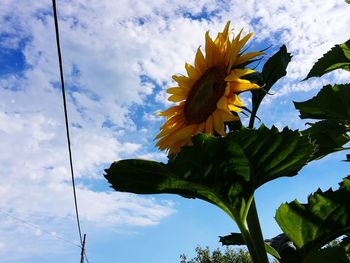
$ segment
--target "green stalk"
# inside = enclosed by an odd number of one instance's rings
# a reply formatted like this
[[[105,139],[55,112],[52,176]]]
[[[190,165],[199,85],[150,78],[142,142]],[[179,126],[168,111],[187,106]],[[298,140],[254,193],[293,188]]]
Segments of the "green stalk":
[[[265,248],[265,244],[262,233],[255,203],[255,201],[253,198],[247,217],[247,221],[249,232],[251,237],[253,237],[253,243],[254,249],[256,253],[258,256],[258,263],[268,263],[268,259],[267,254]]]
[[[256,263],[263,262],[261,261],[260,260],[259,255],[255,247],[254,240],[253,240],[251,235],[245,225],[242,221],[240,221],[239,217],[235,220],[238,227],[239,228],[246,245],[247,245],[247,247],[253,262]]]
[[[247,216],[247,221],[249,232],[249,236],[254,239],[252,239],[252,241],[254,252],[257,256],[257,260],[256,261],[252,258],[254,263],[268,263],[268,259],[267,254],[265,248],[265,244],[262,233],[256,207],[254,197],[254,195],[250,204]],[[257,107],[253,107],[249,122],[249,124],[248,128],[252,129],[254,128],[254,124],[255,118],[257,111]],[[249,251],[251,250],[248,247]]]

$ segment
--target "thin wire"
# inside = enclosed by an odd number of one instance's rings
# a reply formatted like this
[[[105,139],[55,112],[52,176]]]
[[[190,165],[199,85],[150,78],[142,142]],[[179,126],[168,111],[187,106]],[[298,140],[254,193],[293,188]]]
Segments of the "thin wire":
[[[77,198],[75,186],[75,182],[73,166],[71,147],[70,141],[69,128],[68,120],[67,105],[66,100],[64,83],[63,70],[63,66],[61,52],[59,34],[58,22],[56,6],[56,1],[52,0],[53,12],[55,25],[56,41],[58,55],[60,74],[62,92],[64,109],[65,121],[67,140],[69,155],[71,178],[73,190],[75,208],[76,216],[77,223],[81,246],[83,246],[83,242],[80,224],[78,209]]]
[[[59,235],[56,235],[49,231],[43,229],[37,225],[25,220],[11,214],[3,210],[0,210],[0,212],[11,218],[16,220],[21,223],[30,227],[38,230],[56,239],[59,239],[65,242],[78,247],[80,248],[82,247],[78,244],[66,239]]]
[[[88,263],[90,263],[86,254],[86,250],[84,250],[84,255],[87,262]]]

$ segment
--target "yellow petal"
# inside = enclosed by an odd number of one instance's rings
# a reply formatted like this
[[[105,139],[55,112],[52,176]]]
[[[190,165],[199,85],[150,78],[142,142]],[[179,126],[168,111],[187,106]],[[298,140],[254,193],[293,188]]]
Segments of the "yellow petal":
[[[244,103],[242,102],[240,98],[237,94],[233,94],[233,96],[230,101],[229,103],[237,106],[238,107],[244,107]]]
[[[172,77],[179,85],[187,87],[191,87],[193,83],[193,82],[194,81],[189,78],[185,76],[181,75],[182,76],[177,75],[173,75]]]
[[[230,23],[230,22],[229,20],[226,24],[224,29],[222,33],[222,36],[225,40],[228,36],[228,34]]]
[[[250,81],[248,80],[240,79],[237,75],[235,71],[236,70],[232,70],[230,74],[225,78],[225,81],[230,82],[235,82],[246,83],[250,83]]]
[[[165,91],[170,94],[175,94],[179,95],[182,94],[186,94],[186,89],[185,89],[178,87],[172,87],[174,88],[170,88]]]
[[[229,95],[231,90],[230,88],[230,84],[228,82],[225,89],[224,97],[225,95],[225,97]]]
[[[182,140],[188,138],[192,136],[197,126],[197,124],[193,124],[184,127],[176,131],[169,136],[169,139],[176,141]]]
[[[184,108],[178,105],[175,106],[171,107],[168,109],[162,112],[158,112],[157,115],[160,116],[167,116],[175,114],[175,113],[180,111]]]
[[[211,114],[206,121],[205,124],[205,133],[208,134],[213,134],[213,118]]]
[[[215,65],[217,65],[218,61],[220,61],[222,54],[220,53],[218,48],[210,37],[209,34],[209,32],[207,32],[206,35],[206,43],[205,47],[206,53],[206,62],[208,67]]]
[[[224,29],[223,32],[218,33],[218,34],[214,42],[217,46],[223,45],[224,43],[228,38],[228,33],[230,22],[229,20],[226,24]]]
[[[265,54],[262,52],[251,52],[240,56],[237,60],[235,64],[238,65],[242,64],[252,59],[252,58]]]
[[[220,113],[222,116],[222,118],[224,122],[235,121],[239,120],[239,117],[238,116],[234,116],[232,113],[225,111],[221,111]]]
[[[205,128],[205,122],[202,122],[201,124],[200,122],[196,128],[195,133],[194,131],[194,135],[199,133],[203,132],[203,131]]]
[[[239,77],[246,75],[251,74],[257,71],[250,69],[235,69],[233,70],[236,76]]]
[[[240,48],[238,46],[239,40],[241,35],[243,31],[243,29],[241,29],[241,30],[237,36],[233,39],[231,44],[230,47],[229,51],[228,51],[230,55],[228,59],[229,60],[228,71],[229,72],[234,64],[237,58],[238,54],[240,50]]]
[[[226,134],[224,124],[222,117],[220,113],[220,110],[215,110],[212,115],[213,115],[213,119],[214,127],[215,131],[221,135],[221,136],[225,136]]]
[[[206,61],[205,60],[203,54],[200,49],[199,47],[197,50],[195,61],[195,66],[199,72],[200,73],[204,73],[207,69]]]
[[[217,103],[217,108],[224,110],[228,110],[228,108],[227,104],[226,97],[221,97]]]
[[[177,102],[185,100],[187,97],[185,94],[174,94],[170,96],[169,96],[168,100],[173,102]]]
[[[241,112],[242,111],[241,108],[237,107],[236,105],[230,104],[228,106],[231,112],[232,111],[237,112]]]
[[[238,42],[237,47],[240,51],[242,48],[251,37],[254,33],[255,32],[252,32],[250,33],[245,36]]]
[[[166,125],[168,127],[172,127],[177,123],[182,123],[180,122],[184,123],[183,120],[184,120],[183,115],[175,115],[173,116],[167,120]],[[166,129],[168,130],[171,128]]]
[[[255,89],[260,87],[256,84],[252,83],[243,83],[235,82],[231,82],[231,87],[234,92],[235,93],[239,93],[250,90]]]
[[[186,62],[185,66],[187,73],[189,77],[190,78],[196,80],[198,79],[198,75],[195,68],[191,65],[187,63]]]
[[[230,111],[240,112],[242,111],[240,107],[244,107],[244,105],[237,94],[234,93],[232,97],[227,99],[228,101],[228,107]]]

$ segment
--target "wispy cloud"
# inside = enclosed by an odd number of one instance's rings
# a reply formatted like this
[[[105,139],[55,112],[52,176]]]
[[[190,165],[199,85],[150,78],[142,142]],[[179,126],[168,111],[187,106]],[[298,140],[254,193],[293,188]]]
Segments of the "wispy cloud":
[[[114,160],[131,157],[152,158],[165,161],[165,155],[154,150],[152,140],[159,125],[153,114],[164,107],[166,100],[165,89],[174,84],[171,80],[171,74],[185,73],[184,62],[193,62],[195,50],[204,43],[204,32],[209,29],[212,35],[222,28],[226,20],[231,20],[237,30],[244,26],[246,32],[255,31],[256,44],[252,43],[250,47],[286,44],[294,56],[288,71],[288,82],[302,79],[314,61],[324,52],[337,43],[343,42],[347,36],[343,35],[350,23],[347,7],[340,1],[326,1],[316,0],[307,2],[295,1],[284,2],[270,1],[166,1],[92,1],[77,0],[73,1],[59,1],[58,11],[71,126],[74,163],[78,180],[78,194],[82,220],[90,227],[146,226],[155,225],[175,211],[172,204],[158,200],[126,194],[96,190],[86,180],[103,181],[103,167]],[[0,60],[13,65],[9,68],[0,70],[0,149],[0,168],[2,181],[0,185],[1,210],[6,211],[53,231],[57,229],[74,240],[70,226],[74,223],[62,105],[58,79],[58,69],[51,7],[48,2],[3,0],[0,9]],[[5,234],[0,237],[0,255],[9,255],[14,252],[9,247],[18,243],[18,235],[30,239],[33,231],[27,231],[14,220],[0,214],[0,228]],[[281,97],[296,92],[314,89],[313,81],[289,86],[284,82],[277,94]],[[36,241],[38,246],[30,245],[15,252],[23,256],[43,253],[38,247],[45,246],[42,241]],[[339,72],[334,78],[346,80]]]

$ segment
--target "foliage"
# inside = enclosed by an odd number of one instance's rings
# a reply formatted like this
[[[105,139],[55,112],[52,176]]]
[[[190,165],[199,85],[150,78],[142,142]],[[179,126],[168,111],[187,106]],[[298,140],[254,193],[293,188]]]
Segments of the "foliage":
[[[180,255],[181,261],[180,263],[252,263],[251,256],[250,258],[249,252],[243,249],[232,249],[228,247],[227,246],[224,252],[223,252],[218,248],[212,252],[210,251],[208,247],[204,248],[197,246],[195,250],[196,252],[196,257],[191,259],[192,260],[187,260],[187,259],[186,255]]]
[[[254,199],[255,190],[269,181],[285,176],[295,176],[308,162],[321,158],[334,152],[347,149],[345,145],[350,141],[350,84],[337,84],[324,86],[315,97],[303,102],[293,102],[302,119],[311,119],[306,130],[294,131],[287,127],[279,131],[276,127],[268,128],[263,125],[254,129],[254,122],[259,106],[274,84],[286,74],[286,69],[291,59],[286,47],[282,46],[279,51],[266,61],[261,72],[256,72],[245,77],[250,81],[261,85],[263,89],[252,92],[252,109],[247,111],[251,113],[249,127],[242,127],[242,123],[228,124],[231,132],[225,137],[200,134],[192,138],[192,145],[183,147],[177,155],[171,156],[166,164],[154,161],[133,159],[114,162],[106,172],[105,177],[115,190],[140,194],[172,193],[188,198],[199,198],[220,207],[237,223],[240,233],[235,233],[219,238],[224,245],[246,245],[250,254],[249,258],[247,252],[229,250],[222,254],[219,249],[210,254],[209,248],[196,247],[197,257],[189,261],[182,255],[182,263],[241,262],[268,263],[267,253],[271,254],[280,262],[302,263],[350,262],[348,255],[350,248],[350,176],[343,179],[338,190],[318,191],[310,195],[305,205],[296,200],[281,205],[276,211],[276,220],[283,232],[283,240],[292,243],[298,258],[293,259],[281,253],[280,246],[272,246],[273,242],[265,242],[262,236]],[[306,78],[319,77],[336,69],[350,71],[350,40],[334,47],[315,63]],[[344,235],[346,237],[335,246],[324,246]],[[350,160],[349,154],[345,161]]]
[[[321,58],[316,62],[308,74],[306,78],[307,79],[311,77],[320,77],[325,74],[336,69],[343,69],[349,71],[350,71],[350,40],[349,40],[344,43],[339,45],[337,45],[334,47],[329,51]]]
[[[338,237],[350,232],[350,175],[340,184],[340,188],[335,191],[331,189],[325,192],[320,190],[309,196],[307,204],[301,204],[296,200],[292,202],[281,205],[276,212],[276,220],[283,231],[293,242],[300,250],[303,255],[305,256],[316,251]],[[343,256],[346,257],[345,250],[340,251],[332,250],[339,255],[343,252]]]
[[[193,138],[193,145],[185,147],[178,155],[166,164],[151,161],[139,160],[124,160],[113,163],[111,167],[106,170],[106,177],[115,189],[121,191],[127,191],[141,194],[158,193],[174,193],[190,198],[199,198],[210,202],[221,208],[240,224],[246,219],[248,204],[251,200],[255,189],[267,182],[281,176],[294,176],[307,161],[314,150],[314,146],[306,136],[302,136],[299,132],[286,129],[280,132],[274,126],[271,130],[262,125],[258,130],[242,129],[224,138],[218,138],[202,134]]]

